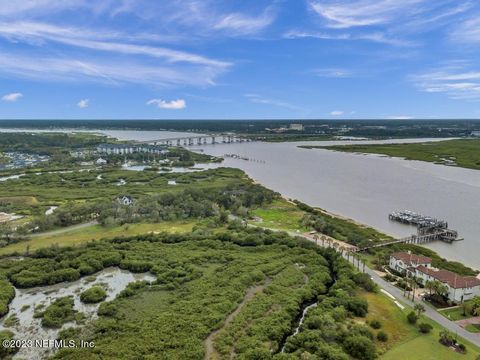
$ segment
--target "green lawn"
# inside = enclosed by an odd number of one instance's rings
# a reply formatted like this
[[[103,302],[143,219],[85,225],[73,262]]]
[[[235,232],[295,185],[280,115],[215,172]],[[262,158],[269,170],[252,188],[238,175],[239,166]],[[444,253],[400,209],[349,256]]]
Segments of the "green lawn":
[[[378,294],[364,293],[363,295],[369,303],[369,313],[366,320],[378,319],[382,324],[382,330],[388,334],[390,340],[382,347],[384,352],[379,359],[386,360],[454,360],[458,359],[471,360],[476,360],[480,353],[480,348],[461,340],[459,341],[467,346],[467,354],[459,354],[442,345],[438,342],[439,334],[442,329],[440,325],[424,317],[418,322],[427,322],[433,326],[433,330],[429,335],[424,335],[419,332],[417,327],[411,325],[406,321],[406,316],[412,309],[407,307],[403,311],[395,305],[392,300],[382,294]]]
[[[93,225],[85,228],[77,229],[57,235],[32,238],[32,239],[18,243],[13,244],[0,249],[0,255],[9,254],[15,252],[24,252],[28,245],[30,250],[35,250],[39,248],[53,246],[51,245],[68,246],[81,244],[93,240],[98,240],[102,238],[113,238],[119,236],[131,236],[153,232],[160,232],[164,231],[171,232],[190,232],[196,223],[193,221],[189,222],[174,222],[152,223],[128,224],[122,226],[104,227],[100,225]]]
[[[464,319],[470,318],[473,316],[467,313],[466,317],[465,315],[464,317],[464,310],[462,306],[458,307],[442,310],[439,311],[440,313],[449,319],[453,321],[463,320]]]
[[[361,153],[371,153],[388,155],[388,156],[405,158],[411,160],[418,160],[475,169],[480,169],[480,139],[460,139],[456,140],[450,140],[444,141],[407,144],[356,145],[321,147],[327,149],[339,151]],[[316,148],[312,147],[305,146],[308,148]]]
[[[252,214],[262,219],[261,223],[260,221],[255,223],[262,226],[262,227],[274,229],[295,231],[296,230],[304,232],[309,230],[301,225],[301,220],[305,213],[303,211],[299,210],[297,206],[285,200],[281,199],[282,200],[277,200],[265,207],[259,208],[252,211]]]
[[[480,333],[480,325],[478,324],[471,324],[467,325],[465,329],[470,332],[475,333]]]

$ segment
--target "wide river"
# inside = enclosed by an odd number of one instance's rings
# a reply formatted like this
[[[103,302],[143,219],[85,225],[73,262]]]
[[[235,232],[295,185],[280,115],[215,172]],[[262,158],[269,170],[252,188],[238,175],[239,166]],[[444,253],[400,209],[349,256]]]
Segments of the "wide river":
[[[205,153],[217,156],[228,154],[235,154],[257,161],[249,161],[226,157],[224,165],[242,169],[251,177],[265,186],[286,196],[369,225],[389,234],[400,237],[411,235],[416,232],[415,228],[389,221],[388,214],[393,211],[406,209],[447,220],[451,228],[457,230],[463,240],[450,245],[440,242],[427,245],[446,258],[460,261],[480,270],[480,171],[374,155],[362,155],[318,149],[311,150],[299,148],[301,144],[316,145],[354,144],[354,141],[331,141],[327,142],[283,143],[266,143],[260,142],[208,145],[191,148],[195,150],[202,149]],[[123,140],[150,140],[173,136],[160,131],[100,131]],[[414,140],[396,140],[380,142],[417,142],[429,139],[416,139]]]
[[[447,220],[451,228],[458,230],[464,241],[448,244],[437,242],[428,246],[447,258],[457,260],[480,270],[480,171],[374,155],[363,155],[338,152],[320,149],[304,149],[297,147],[303,143],[257,143],[248,143],[211,145],[203,147],[204,152],[212,155],[235,154],[261,161],[248,161],[226,157],[225,166],[239,167],[260,183],[286,196],[356,220],[398,237],[408,236],[416,232],[415,228],[390,221],[387,216],[392,211],[406,209]],[[337,141],[317,143],[321,145],[346,143]]]

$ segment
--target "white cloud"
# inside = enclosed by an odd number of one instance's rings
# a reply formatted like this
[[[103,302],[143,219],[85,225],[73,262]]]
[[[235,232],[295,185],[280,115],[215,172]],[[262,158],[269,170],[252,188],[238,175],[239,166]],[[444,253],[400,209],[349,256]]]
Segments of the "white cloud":
[[[470,69],[468,65],[460,63],[442,67],[420,74],[410,76],[410,80],[422,91],[430,93],[443,93],[453,99],[476,100],[480,100],[480,71]]]
[[[284,38],[290,39],[305,38],[314,38],[324,40],[330,40],[349,41],[360,40],[386,44],[397,46],[412,46],[416,44],[414,42],[397,38],[391,37],[383,33],[378,32],[372,33],[355,33],[337,32],[333,33],[329,32],[305,31],[291,30],[284,34]]]
[[[12,22],[8,23],[0,23],[0,35],[12,40],[21,41],[26,41],[40,43],[47,41],[51,41],[68,45],[100,51],[115,52],[130,55],[142,55],[164,59],[170,63],[182,62],[201,65],[220,67],[225,68],[231,65],[230,63],[212,59],[203,56],[182,51],[173,50],[163,47],[140,45],[126,43],[106,41],[99,41],[99,39],[117,38],[126,37],[126,34],[111,32],[103,32],[98,31],[94,32],[87,29],[77,28],[61,27],[49,24],[34,22]]]
[[[256,34],[271,25],[276,17],[275,7],[278,1],[274,0],[272,5],[264,6],[260,4],[252,3],[248,4],[248,10],[239,11],[233,2],[223,2],[216,0],[176,0],[162,1],[140,0],[123,0],[110,7],[112,16],[124,13],[130,13],[141,19],[144,25],[148,26],[153,24],[160,31],[187,35],[186,37],[195,38],[214,35],[229,36],[239,36]]]
[[[147,102],[147,105],[155,105],[159,108],[163,109],[176,110],[185,109],[186,107],[186,101],[182,99],[173,100],[169,101],[166,101],[162,99],[152,99]]]
[[[450,36],[453,41],[456,41],[472,43],[476,43],[480,42],[480,18],[477,16],[467,20],[463,22],[459,23]]]
[[[335,78],[347,78],[352,76],[353,75],[352,71],[346,69],[336,68],[326,68],[322,69],[314,69],[313,72],[316,75],[320,77]]]
[[[57,26],[45,23],[24,21],[0,22],[0,36],[12,42],[21,42],[31,46],[35,56],[27,56],[1,51],[0,56],[0,73],[12,74],[21,77],[60,81],[65,80],[95,80],[115,84],[123,82],[131,82],[164,86],[169,85],[189,85],[202,86],[215,84],[215,78],[230,68],[232,63],[211,58],[185,51],[176,50],[164,47],[131,43],[138,40],[138,35],[111,31],[92,30],[81,28]],[[49,42],[59,43],[69,47],[58,57],[49,57]],[[94,51],[94,55],[84,51],[80,59],[75,47]],[[101,53],[119,54],[123,57],[106,57]],[[118,41],[124,38],[128,40]]]
[[[22,95],[24,94],[17,92],[13,92],[15,93],[11,93],[4,95],[1,99],[3,100],[1,101],[10,102],[15,102],[24,96]]]
[[[237,34],[250,34],[257,33],[272,24],[275,19],[271,11],[265,11],[261,16],[257,17],[248,16],[244,14],[239,13],[235,13],[229,14],[220,19],[214,26],[213,28],[219,30],[228,30]]]
[[[16,1],[2,0],[0,3],[0,15],[5,16],[19,16],[28,13],[40,14],[59,11],[69,8],[76,7],[84,5],[85,1],[81,0],[65,0],[61,1],[49,0],[28,0]]]
[[[415,6],[427,2],[425,0],[350,0],[348,1],[311,1],[310,4],[312,9],[319,15],[327,21],[327,26],[333,28],[345,28],[378,25],[388,23],[397,18],[414,14],[420,9]]]
[[[331,111],[330,114],[332,116],[340,116],[344,115],[344,111],[338,110],[333,110],[335,111]]]
[[[82,109],[89,107],[89,99],[83,99],[81,100],[77,103],[77,106]]]
[[[185,64],[174,66],[170,64],[147,65],[138,60],[122,60],[118,59],[101,60],[94,58],[87,60],[72,58],[48,57],[40,55],[33,57],[22,56],[2,52],[0,56],[0,71],[20,77],[48,81],[93,81],[116,85],[123,83],[133,83],[148,84],[158,86],[174,86],[183,85],[206,86],[215,84],[215,79],[223,70],[216,67],[204,66],[196,66]]]
[[[294,30],[286,33],[284,37],[291,38],[307,37],[334,40],[357,40],[388,44],[395,46],[407,46],[418,45],[415,39],[424,40],[418,35],[425,32],[430,32],[436,28],[444,29],[447,25],[458,22],[459,16],[464,14],[473,7],[471,0],[440,0],[436,1],[426,0],[307,0],[312,13],[316,19],[315,25],[303,30]]]

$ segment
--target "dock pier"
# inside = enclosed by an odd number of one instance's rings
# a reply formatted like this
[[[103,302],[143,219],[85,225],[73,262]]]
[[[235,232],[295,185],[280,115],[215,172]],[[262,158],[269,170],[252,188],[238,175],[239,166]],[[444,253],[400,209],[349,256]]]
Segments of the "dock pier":
[[[417,227],[417,234],[404,238],[372,245],[364,248],[358,249],[358,251],[365,251],[369,249],[378,248],[400,243],[421,245],[436,241],[442,241],[448,243],[452,243],[456,241],[460,241],[457,230],[448,229],[448,223],[443,220],[439,220],[435,218],[418,214],[407,210],[408,211],[396,212],[392,212],[389,216],[390,220],[399,222]]]

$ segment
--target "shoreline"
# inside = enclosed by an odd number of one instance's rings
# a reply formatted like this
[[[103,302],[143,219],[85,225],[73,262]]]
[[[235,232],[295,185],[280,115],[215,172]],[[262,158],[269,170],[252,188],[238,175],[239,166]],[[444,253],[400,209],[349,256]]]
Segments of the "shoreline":
[[[350,222],[360,227],[373,229],[379,233],[393,238],[394,239],[400,238],[396,235],[379,229],[375,227],[361,222],[355,219],[350,218],[344,215],[327,210],[316,205],[312,205],[307,203],[307,205],[311,206],[317,210],[327,215],[346,221]],[[478,277],[480,278],[480,268],[476,266],[466,263],[462,260],[456,259],[449,256],[445,256],[440,254],[435,250],[423,244],[417,244],[416,246],[422,247],[434,252],[439,257],[451,262],[457,262],[476,271],[478,271],[479,273]],[[260,181],[249,174],[244,170],[238,167],[234,167],[234,168],[242,170],[251,181],[256,184],[269,188]],[[281,198],[288,202],[296,205],[293,199],[277,191],[270,189],[280,194]],[[377,155],[375,154],[366,154],[369,155]],[[450,244],[450,246],[454,246],[454,244]],[[418,161],[416,160],[410,160],[413,161]]]

